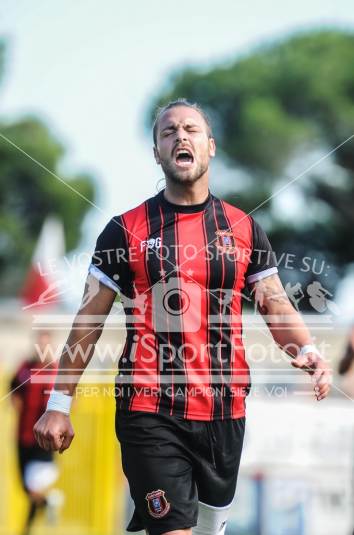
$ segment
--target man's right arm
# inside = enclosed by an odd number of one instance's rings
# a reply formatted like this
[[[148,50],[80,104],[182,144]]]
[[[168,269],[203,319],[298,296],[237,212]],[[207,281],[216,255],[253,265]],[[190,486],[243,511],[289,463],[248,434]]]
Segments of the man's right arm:
[[[90,274],[86,282],[82,303],[73,323],[71,331],[59,362],[58,372],[55,385],[55,391],[68,396],[73,396],[77,385],[83,372],[91,360],[97,342],[102,332],[105,321],[110,311],[117,293],[112,289],[98,281]],[[70,446],[74,436],[74,432],[68,415],[62,412],[54,410],[47,410],[37,422],[34,427],[34,434],[39,445],[47,451],[57,451],[61,453]],[[96,285],[97,290],[93,295],[92,288]]]

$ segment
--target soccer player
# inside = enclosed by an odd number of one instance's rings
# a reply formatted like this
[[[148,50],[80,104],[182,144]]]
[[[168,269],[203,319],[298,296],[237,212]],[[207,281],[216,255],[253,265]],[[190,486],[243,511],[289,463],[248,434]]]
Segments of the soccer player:
[[[277,273],[277,267],[267,236],[255,220],[238,208],[225,203],[210,192],[208,183],[210,159],[215,156],[215,143],[208,118],[200,107],[182,99],[171,103],[158,111],[153,130],[155,159],[165,174],[166,188],[136,207],[112,219],[98,238],[84,293],[91,293],[91,299],[84,298],[60,362],[60,373],[44,414],[33,429],[43,449],[65,451],[75,436],[68,415],[77,380],[66,384],[64,378],[78,368],[80,376],[88,362],[70,358],[70,350],[80,345],[84,354],[91,356],[118,291],[125,309],[127,334],[124,348],[120,358],[116,389],[116,433],[121,445],[123,469],[128,479],[136,509],[127,531],[145,530],[148,535],[205,535],[224,534],[230,505],[234,496],[245,427],[245,398],[249,389],[249,371],[242,343],[241,300],[243,289],[247,286],[254,295],[276,343],[292,357],[292,365],[312,374],[316,398],[321,401],[328,394],[330,371],[313,344],[309,332],[299,314],[290,304]],[[92,280],[99,281],[99,290],[92,292]]]
[[[35,423],[46,408],[48,400],[48,394],[53,385],[55,368],[53,364],[41,362],[41,354],[45,354],[47,346],[51,341],[50,332],[38,332],[36,343],[36,352],[28,359],[23,362],[11,380],[10,388],[12,404],[18,414],[17,427],[17,453],[22,485],[29,501],[29,510],[23,533],[25,535],[29,533],[36,515],[37,511],[47,506],[47,490],[56,480],[58,476],[58,470],[53,458],[53,454],[51,450],[46,451],[39,447],[33,433],[33,427]],[[45,368],[46,381],[32,382],[31,377],[32,373],[39,375],[39,368]],[[48,375],[52,376],[52,380],[48,381]]]
[[[338,372],[342,377],[341,385],[341,390],[348,396],[353,399],[354,395],[354,327],[352,327],[350,332],[349,337],[346,348],[344,354],[339,363],[338,368]]]

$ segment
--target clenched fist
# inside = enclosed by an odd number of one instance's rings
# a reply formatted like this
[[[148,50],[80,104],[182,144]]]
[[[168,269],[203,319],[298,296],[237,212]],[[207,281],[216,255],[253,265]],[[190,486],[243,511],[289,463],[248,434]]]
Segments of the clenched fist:
[[[329,394],[332,376],[332,371],[329,366],[319,354],[311,352],[301,355],[300,355],[293,359],[291,363],[293,367],[301,369],[305,371],[311,375],[315,393],[317,400],[319,401],[325,398]]]
[[[47,451],[59,451],[59,453],[63,453],[70,445],[74,437],[74,431],[69,416],[59,411],[46,411],[41,417],[34,426],[33,430],[36,440],[41,448]]]

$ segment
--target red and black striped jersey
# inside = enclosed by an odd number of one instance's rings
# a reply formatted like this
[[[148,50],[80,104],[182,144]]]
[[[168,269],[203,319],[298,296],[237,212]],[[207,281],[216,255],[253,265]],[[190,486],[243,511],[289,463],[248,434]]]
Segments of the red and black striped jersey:
[[[246,285],[277,272],[276,262],[267,236],[250,215],[210,194],[204,203],[193,205],[176,205],[169,202],[162,191],[137,207],[112,219],[98,238],[89,272],[104,284],[119,292],[125,315],[126,341],[119,362],[116,390],[118,408],[181,416],[186,419],[211,420],[242,417],[245,412],[245,398],[249,385],[249,370],[242,341],[242,293]]]
[[[20,445],[24,447],[37,447],[38,445],[33,433],[33,428],[36,422],[45,411],[50,391],[53,387],[56,373],[56,366],[43,365],[43,369],[47,378],[39,381],[32,380],[35,376],[39,377],[39,370],[42,366],[36,357],[23,362],[12,379],[10,385],[10,391],[21,399],[22,402],[18,419],[17,434],[17,438]],[[53,379],[48,381],[48,376]]]

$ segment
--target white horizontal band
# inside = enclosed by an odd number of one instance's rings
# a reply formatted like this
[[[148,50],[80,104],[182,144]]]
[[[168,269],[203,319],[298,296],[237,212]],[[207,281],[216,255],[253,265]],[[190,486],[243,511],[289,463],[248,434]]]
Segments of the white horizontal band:
[[[64,393],[56,390],[52,390],[48,401],[46,411],[56,411],[61,412],[69,416],[72,402],[72,396],[64,394]]]
[[[118,293],[120,292],[120,288],[115,282],[96,266],[94,264],[90,264],[89,269],[89,273],[93,276],[99,281],[106,286],[110,288],[114,291]]]
[[[225,506],[218,507],[216,506],[212,506],[203,502],[199,501],[198,503],[205,507],[210,509],[213,510],[218,511],[227,510],[231,508],[233,502]]]
[[[308,353],[311,353],[320,354],[318,350],[315,345],[311,344],[306,344],[308,345],[305,345],[300,348],[299,355],[303,356],[304,355]]]
[[[272,275],[278,272],[278,271],[277,267],[272,267],[259,272],[258,272],[247,277],[246,281],[248,285],[249,284],[256,282]]]

